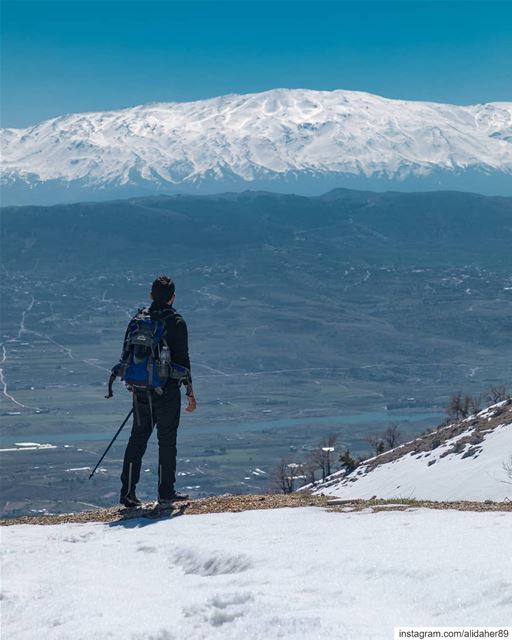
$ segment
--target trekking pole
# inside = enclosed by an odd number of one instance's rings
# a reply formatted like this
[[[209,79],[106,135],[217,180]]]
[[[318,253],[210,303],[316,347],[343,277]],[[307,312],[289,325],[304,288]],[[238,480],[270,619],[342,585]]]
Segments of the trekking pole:
[[[91,479],[108,452],[116,439],[133,413],[133,408],[132,408],[119,428],[112,439],[102,456],[89,476],[89,479]]]

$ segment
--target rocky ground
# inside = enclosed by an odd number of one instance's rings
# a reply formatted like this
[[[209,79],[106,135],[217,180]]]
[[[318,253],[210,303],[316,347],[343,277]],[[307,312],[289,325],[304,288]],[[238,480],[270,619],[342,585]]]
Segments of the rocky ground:
[[[154,503],[145,503],[141,508],[131,509],[115,506],[110,508],[58,515],[26,516],[0,521],[1,527],[20,524],[37,524],[42,525],[68,523],[107,522],[139,518],[171,517],[177,515],[193,515],[210,513],[237,512],[261,509],[275,509],[289,507],[319,506],[335,511],[361,511],[365,509],[375,512],[386,510],[404,510],[422,507],[432,509],[450,509],[466,511],[512,511],[512,501],[500,502],[444,502],[405,500],[341,500],[323,496],[313,496],[304,492],[295,494],[235,495],[225,495],[178,503],[173,513],[155,511]]]

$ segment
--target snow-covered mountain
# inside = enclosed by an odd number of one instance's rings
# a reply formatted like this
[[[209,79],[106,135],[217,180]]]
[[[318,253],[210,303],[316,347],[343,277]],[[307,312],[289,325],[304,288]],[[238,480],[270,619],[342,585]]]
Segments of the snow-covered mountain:
[[[4,203],[62,201],[76,198],[154,192],[264,188],[302,192],[320,192],[331,186],[398,187],[418,186],[426,188],[452,187],[508,193],[512,192],[512,102],[464,106],[388,99],[364,92],[277,89],[261,93],[225,96],[187,103],[160,103],[107,112],[75,114],[54,118],[25,129],[4,129],[2,137],[2,177]]]
[[[512,500],[512,401],[508,400],[495,405],[465,420],[442,427],[366,461],[351,473],[339,472],[332,474],[312,492],[346,499],[397,498],[424,500],[451,501],[457,500],[496,501]]]

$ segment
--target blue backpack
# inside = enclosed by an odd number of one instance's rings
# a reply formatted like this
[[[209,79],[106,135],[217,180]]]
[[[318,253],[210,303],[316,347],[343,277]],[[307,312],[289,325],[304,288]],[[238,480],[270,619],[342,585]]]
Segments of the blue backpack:
[[[135,389],[160,390],[170,377],[170,352],[165,337],[165,322],[161,319],[152,319],[147,309],[141,309],[128,325],[125,347],[126,353],[120,378],[129,386]]]
[[[127,329],[122,356],[120,362],[112,368],[111,374],[108,384],[108,398],[113,397],[113,383],[116,377],[120,377],[132,391],[144,390],[147,392],[154,391],[158,394],[162,394],[164,385],[171,379],[180,384],[190,385],[190,369],[171,361],[170,349],[166,339],[166,329],[165,316],[151,317],[148,309],[141,308],[130,322]]]

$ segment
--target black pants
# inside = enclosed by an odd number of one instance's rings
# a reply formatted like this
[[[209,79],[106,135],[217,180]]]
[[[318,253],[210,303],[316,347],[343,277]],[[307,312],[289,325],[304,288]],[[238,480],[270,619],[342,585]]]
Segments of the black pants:
[[[146,394],[138,392],[133,398],[134,412],[132,431],[126,448],[121,479],[122,483],[121,496],[125,496],[134,491],[140,477],[142,459],[155,424],[156,423],[159,449],[158,486],[158,498],[164,499],[172,496],[174,490],[176,467],[176,439],[180,416],[181,396],[179,386],[171,383],[166,388],[163,395],[159,396],[155,393],[151,393],[151,404]]]

